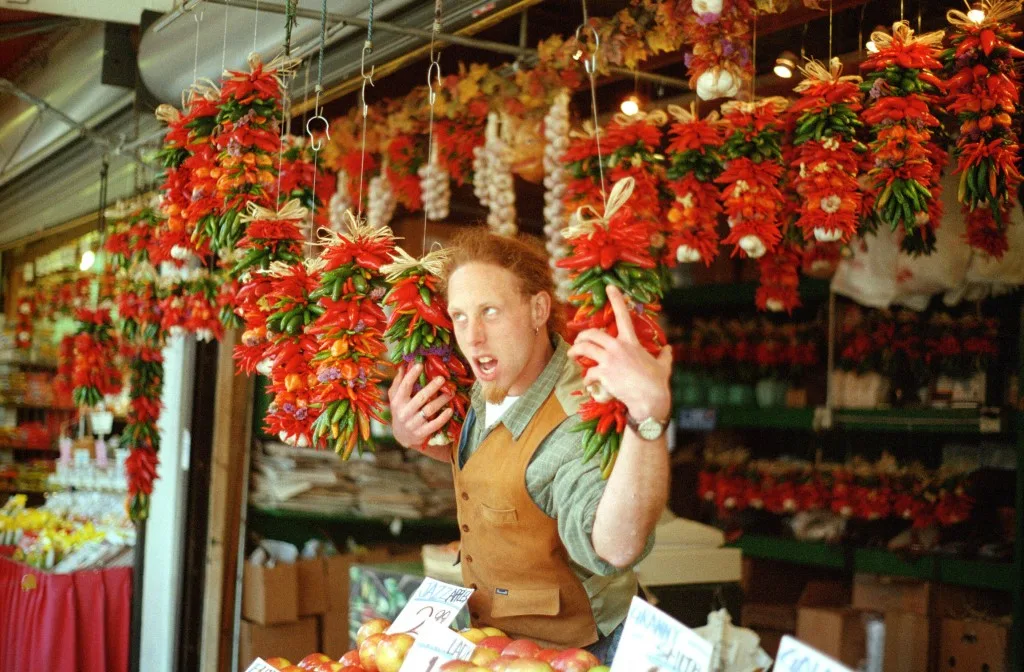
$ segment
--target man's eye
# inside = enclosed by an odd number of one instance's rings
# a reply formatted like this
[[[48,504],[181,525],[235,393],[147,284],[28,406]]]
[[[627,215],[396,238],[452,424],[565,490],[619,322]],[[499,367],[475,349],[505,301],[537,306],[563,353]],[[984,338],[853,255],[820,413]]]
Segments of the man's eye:
[[[460,323],[465,321],[465,315],[460,313],[456,313],[458,314],[452,315],[452,318],[453,322],[458,322]]]
[[[493,307],[489,307],[484,310],[484,315],[488,317],[492,317],[498,315],[498,309]]]

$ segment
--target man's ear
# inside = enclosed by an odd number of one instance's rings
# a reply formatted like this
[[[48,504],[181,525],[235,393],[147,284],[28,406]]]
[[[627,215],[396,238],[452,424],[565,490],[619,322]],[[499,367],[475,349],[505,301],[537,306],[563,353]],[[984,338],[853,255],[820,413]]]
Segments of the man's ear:
[[[551,311],[551,297],[549,293],[545,291],[541,291],[531,298],[531,315],[532,323],[535,329],[539,328],[547,324]]]

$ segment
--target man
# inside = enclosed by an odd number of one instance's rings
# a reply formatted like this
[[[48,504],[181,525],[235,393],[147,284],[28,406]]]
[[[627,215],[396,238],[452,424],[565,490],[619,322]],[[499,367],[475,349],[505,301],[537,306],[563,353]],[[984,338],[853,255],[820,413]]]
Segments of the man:
[[[664,433],[670,413],[670,351],[667,346],[656,359],[638,344],[623,295],[611,286],[606,289],[618,324],[618,339],[596,329],[582,332],[571,349],[558,333],[563,323],[553,299],[554,285],[545,254],[526,241],[472,230],[457,239],[442,276],[456,339],[476,378],[469,413],[457,446],[426,448],[429,456],[452,463],[461,536],[461,563],[465,585],[476,589],[469,605],[474,624],[493,625],[512,635],[559,647],[588,647],[600,658],[610,663],[631,598],[638,593],[632,568],[653,545],[653,529],[667,502],[669,466]],[[572,394],[595,381],[626,405],[630,418],[612,476],[604,482],[596,459],[584,464],[575,412],[585,396]],[[437,379],[415,393],[421,366],[400,369],[389,392],[395,438],[404,446],[418,449],[451,418],[452,411]],[[585,356],[597,362],[583,380],[573,357]]]

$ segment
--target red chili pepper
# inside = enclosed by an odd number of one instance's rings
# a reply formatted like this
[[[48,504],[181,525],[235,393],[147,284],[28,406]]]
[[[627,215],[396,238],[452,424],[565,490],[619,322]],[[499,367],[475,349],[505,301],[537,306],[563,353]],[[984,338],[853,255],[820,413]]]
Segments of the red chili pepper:
[[[997,37],[992,29],[986,28],[981,31],[980,36],[980,41],[983,53],[988,57],[997,43]]]

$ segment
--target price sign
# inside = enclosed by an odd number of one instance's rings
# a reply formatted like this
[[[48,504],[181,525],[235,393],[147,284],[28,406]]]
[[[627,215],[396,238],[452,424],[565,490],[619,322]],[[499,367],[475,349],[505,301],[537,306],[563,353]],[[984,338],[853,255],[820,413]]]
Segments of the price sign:
[[[425,623],[432,622],[445,628],[451,624],[472,595],[474,590],[438,581],[428,576],[410,598],[406,606],[395,619],[388,630],[388,634],[407,633],[417,637]]]
[[[407,654],[402,666],[399,672],[436,672],[444,663],[454,660],[469,660],[476,648],[474,644],[449,628],[441,626],[431,621],[427,621],[421,626],[419,635]]]
[[[246,670],[246,672],[279,672],[279,670],[261,658],[257,658]]]
[[[777,672],[852,672],[849,668],[823,654],[792,637],[787,635],[782,638],[773,670]]]
[[[685,626],[638,597],[634,597],[625,624],[621,639],[611,666],[611,672],[635,672],[641,669],[647,672],[710,672],[713,645]]]

